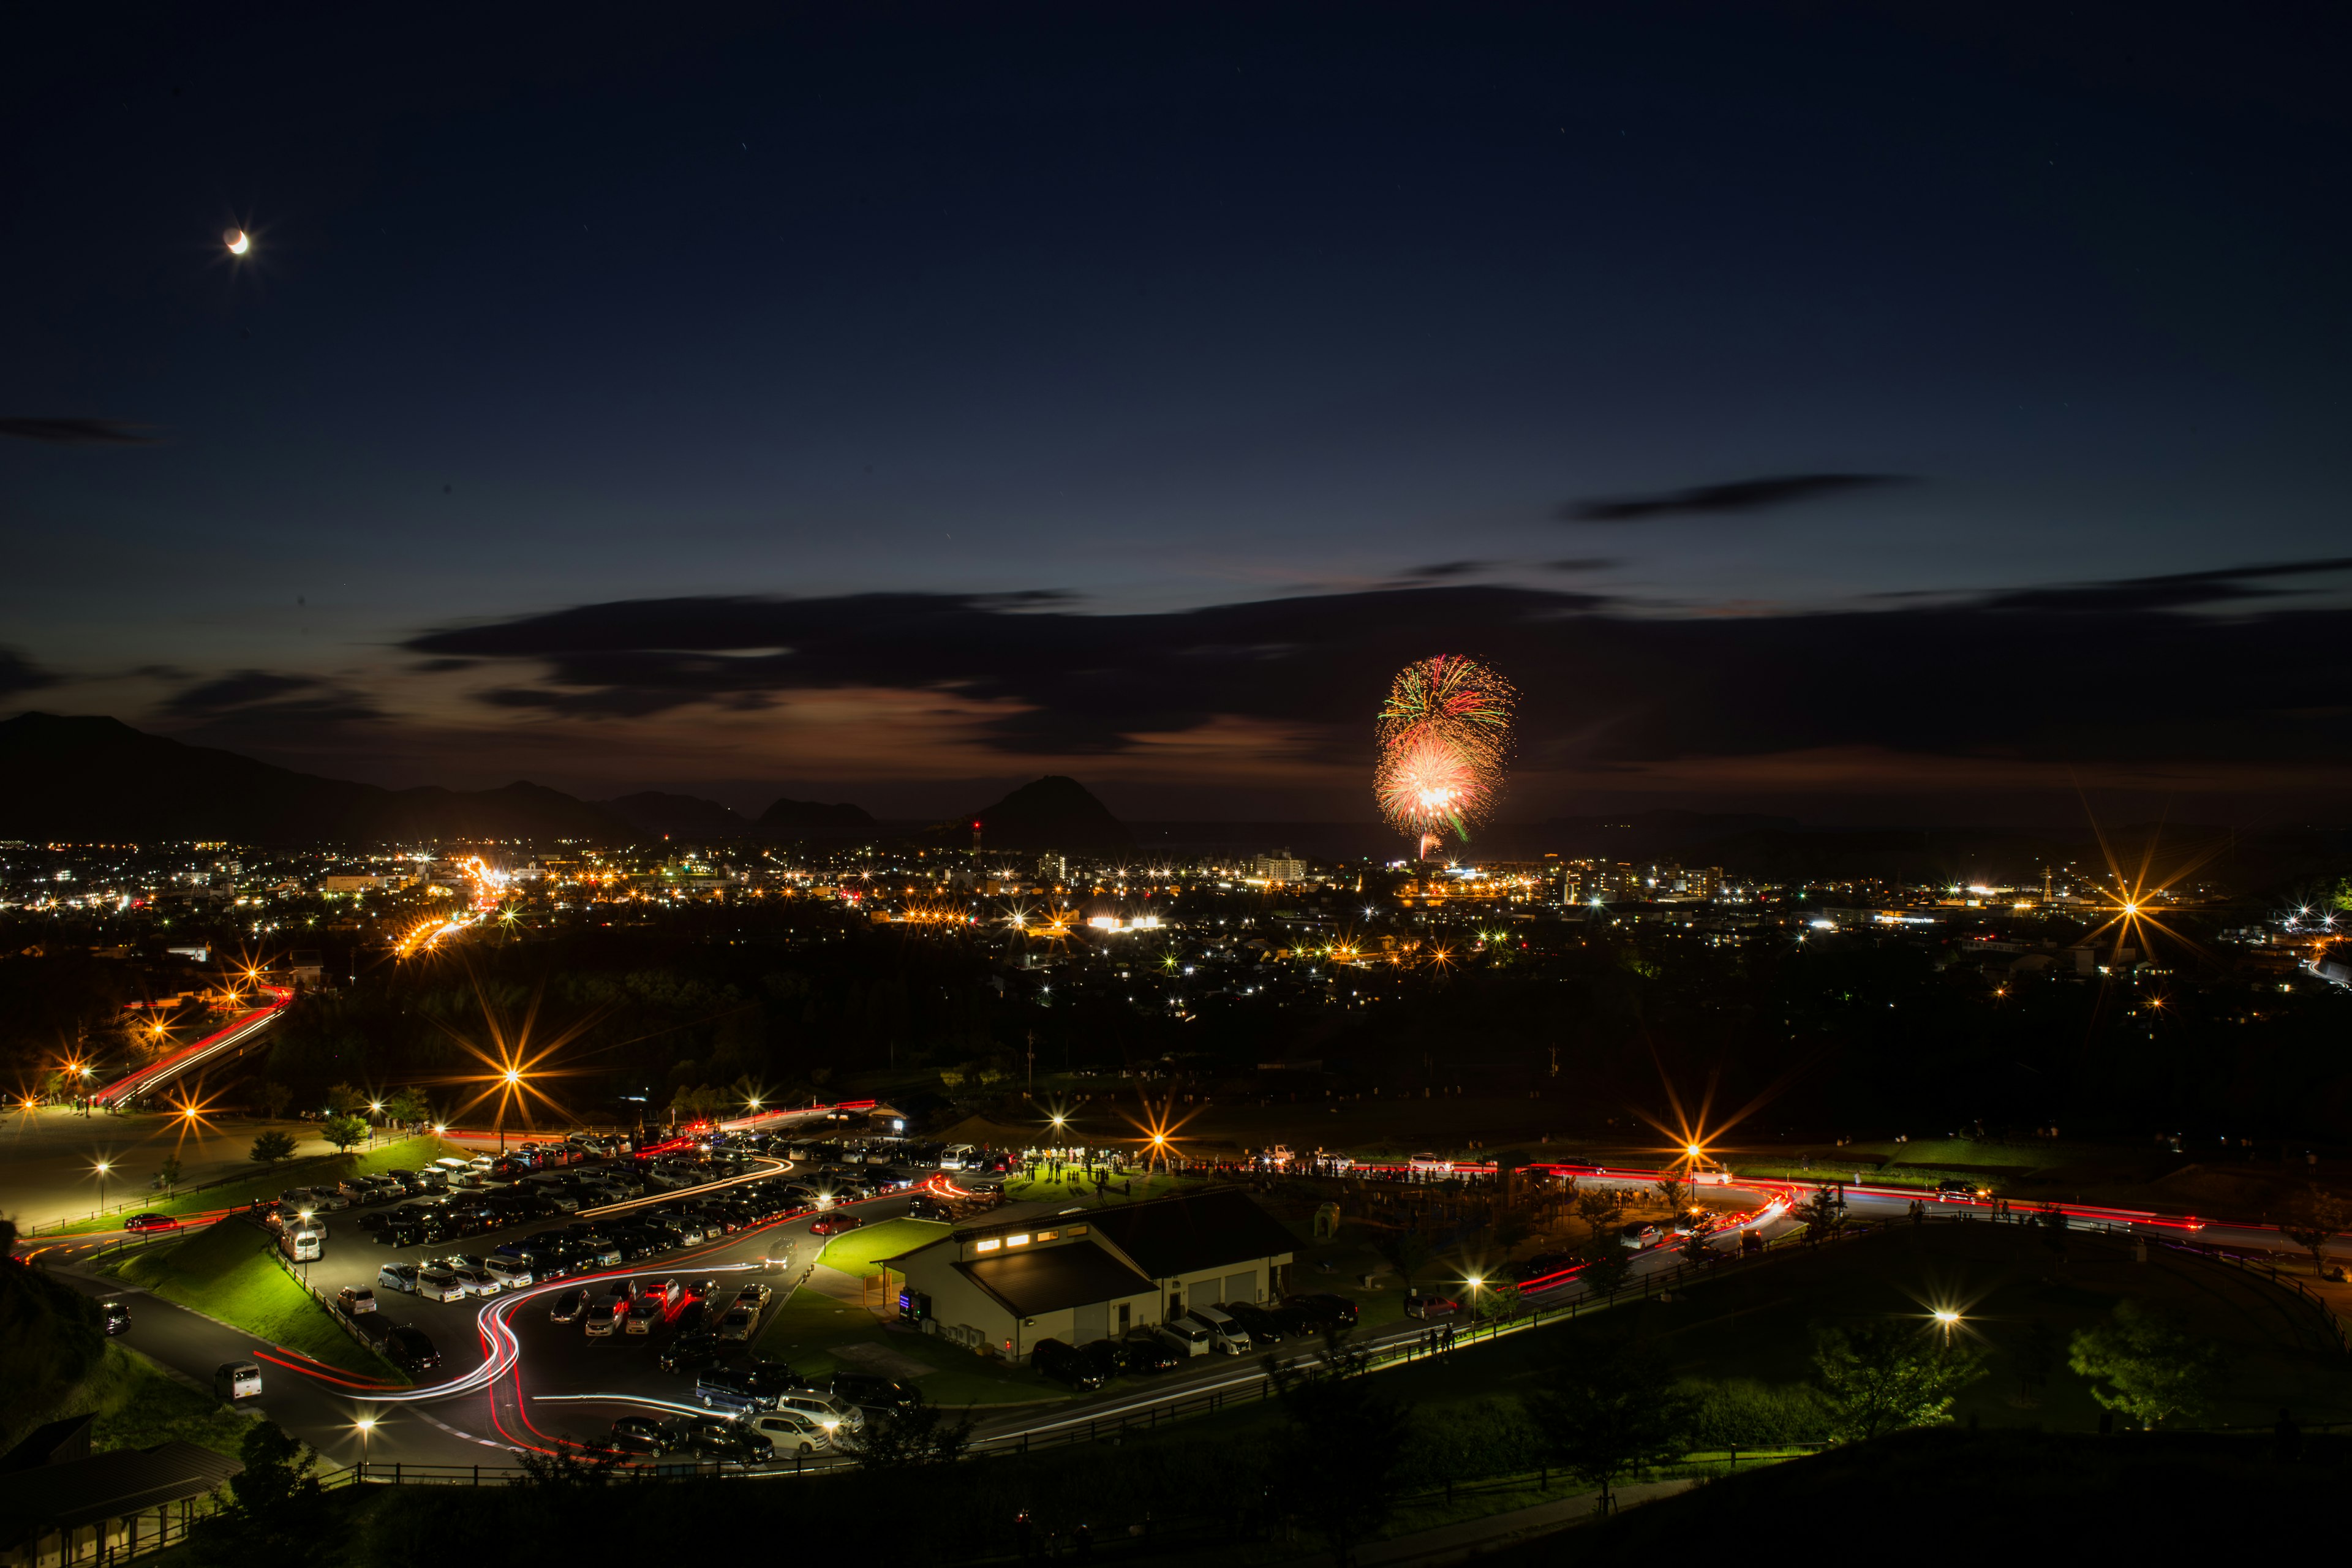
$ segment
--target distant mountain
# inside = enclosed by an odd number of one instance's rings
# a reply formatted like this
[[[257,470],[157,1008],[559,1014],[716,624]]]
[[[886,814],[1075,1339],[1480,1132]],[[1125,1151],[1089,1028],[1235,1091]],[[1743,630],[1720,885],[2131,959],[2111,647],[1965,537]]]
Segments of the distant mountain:
[[[875,819],[860,807],[845,802],[829,805],[779,798],[765,810],[749,830],[763,837],[817,841],[866,839],[876,837],[879,828]]]
[[[1068,776],[1047,775],[1018,788],[996,803],[972,814],[967,821],[980,824],[983,849],[1106,854],[1134,853],[1135,837],[1085,787]]]
[[[688,795],[647,790],[598,804],[645,834],[681,838],[708,839],[749,836],[755,831],[754,825],[720,803]]]
[[[484,837],[608,839],[633,836],[627,824],[599,807],[556,790],[523,782],[479,793],[425,787],[396,791],[299,773],[226,752],[142,733],[109,717],[64,717],[32,711],[0,723],[0,837],[89,842],[218,839],[258,843]]]

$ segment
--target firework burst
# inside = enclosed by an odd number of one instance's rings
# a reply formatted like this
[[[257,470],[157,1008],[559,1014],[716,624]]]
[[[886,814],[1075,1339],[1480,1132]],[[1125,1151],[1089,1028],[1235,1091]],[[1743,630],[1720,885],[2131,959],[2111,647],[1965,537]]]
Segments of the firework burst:
[[[1414,836],[1424,851],[1448,829],[1466,842],[1471,826],[1483,819],[1495,804],[1512,750],[1512,716],[1517,694],[1508,681],[1475,659],[1443,654],[1411,665],[1396,676],[1378,721],[1375,795],[1383,816],[1393,826]]]

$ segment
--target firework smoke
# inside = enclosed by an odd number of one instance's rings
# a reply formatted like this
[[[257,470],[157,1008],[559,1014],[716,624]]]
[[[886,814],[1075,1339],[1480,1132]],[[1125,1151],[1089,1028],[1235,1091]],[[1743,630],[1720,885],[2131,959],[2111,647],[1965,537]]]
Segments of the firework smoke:
[[[1471,825],[1486,818],[1499,792],[1512,745],[1512,714],[1517,694],[1507,680],[1471,658],[1443,654],[1408,667],[1396,677],[1379,721],[1375,795],[1383,816],[1399,829],[1415,836],[1423,851],[1447,829],[1466,842]]]

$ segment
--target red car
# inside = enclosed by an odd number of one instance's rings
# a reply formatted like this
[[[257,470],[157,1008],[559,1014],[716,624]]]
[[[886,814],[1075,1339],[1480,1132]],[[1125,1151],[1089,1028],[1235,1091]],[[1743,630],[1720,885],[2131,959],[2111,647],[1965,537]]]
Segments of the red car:
[[[816,1236],[830,1236],[861,1227],[864,1222],[861,1216],[853,1214],[835,1213],[821,1217],[811,1224],[811,1234]]]
[[[126,1232],[136,1233],[180,1229],[182,1226],[179,1220],[171,1216],[151,1213],[146,1213],[130,1216],[122,1226]]]

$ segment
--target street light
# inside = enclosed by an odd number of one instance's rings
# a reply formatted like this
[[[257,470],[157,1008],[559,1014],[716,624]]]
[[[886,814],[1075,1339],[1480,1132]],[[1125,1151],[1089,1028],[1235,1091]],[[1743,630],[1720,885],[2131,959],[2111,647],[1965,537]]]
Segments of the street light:
[[[367,1460],[370,1436],[377,1423],[377,1417],[370,1415],[359,1417],[354,1424],[362,1438],[362,1468],[363,1472]]]
[[[1961,1314],[1958,1311],[1948,1308],[1933,1311],[1933,1318],[1941,1326],[1944,1343],[1948,1348],[1954,1329],[1961,1322]]]
[[[100,1206],[101,1213],[105,1206],[105,1188],[106,1179],[110,1168],[110,1161],[100,1160],[93,1167],[99,1182],[100,1200]]]

